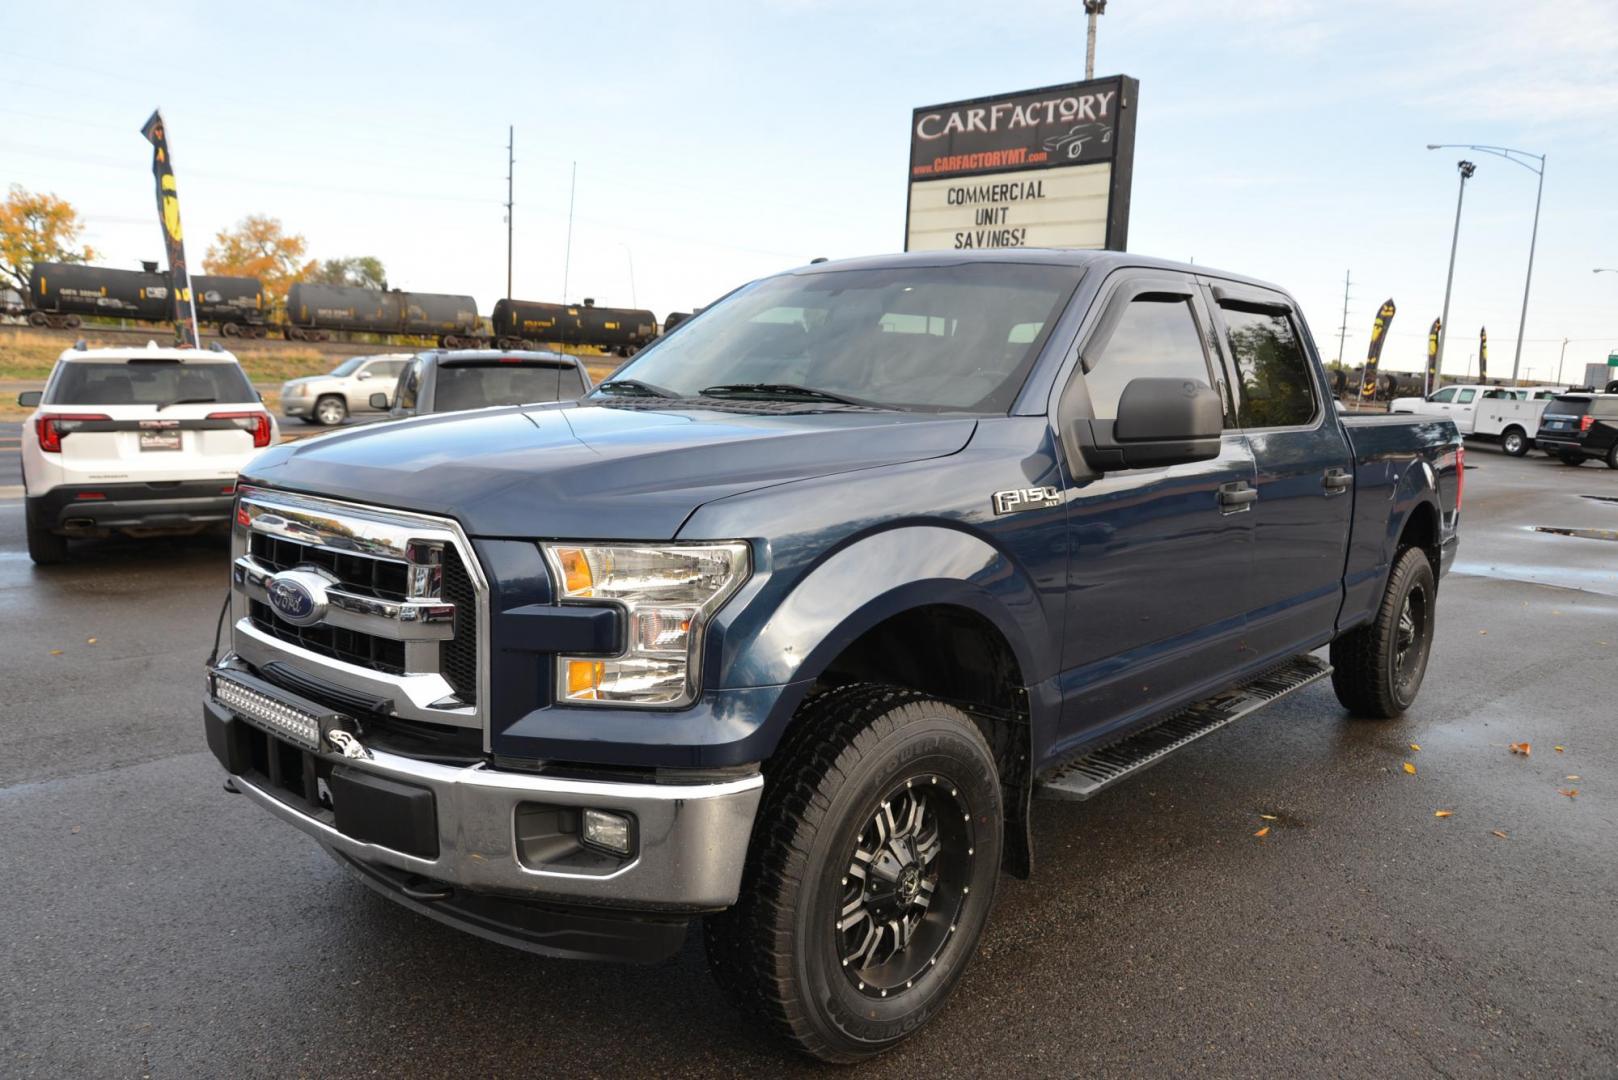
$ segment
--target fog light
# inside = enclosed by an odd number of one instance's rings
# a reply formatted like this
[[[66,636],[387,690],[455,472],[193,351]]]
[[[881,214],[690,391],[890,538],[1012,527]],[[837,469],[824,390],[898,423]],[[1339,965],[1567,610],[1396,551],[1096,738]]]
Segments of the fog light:
[[[624,815],[596,809],[585,809],[582,818],[582,839],[585,844],[613,854],[628,857],[632,852],[632,830],[631,819]]]

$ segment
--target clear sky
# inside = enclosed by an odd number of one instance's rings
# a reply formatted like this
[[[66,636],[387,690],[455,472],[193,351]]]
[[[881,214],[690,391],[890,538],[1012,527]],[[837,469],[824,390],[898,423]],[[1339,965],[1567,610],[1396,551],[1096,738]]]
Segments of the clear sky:
[[[571,168],[578,169],[566,299],[685,311],[750,278],[809,260],[894,250],[902,246],[908,123],[912,107],[1082,78],[1085,24],[1080,0],[917,4],[764,0],[730,4],[134,4],[78,1],[49,17],[50,30],[0,39],[0,182],[55,192],[80,206],[104,263],[131,267],[162,250],[141,123],[159,105],[169,125],[191,261],[199,264],[211,234],[247,213],[269,213],[309,239],[312,256],[378,255],[398,288],[472,293],[486,313],[505,290],[506,125],[517,127],[515,296],[562,299]],[[1325,357],[1336,356],[1345,270],[1353,273],[1345,358],[1362,359],[1376,306],[1391,295],[1399,308],[1383,364],[1419,369],[1428,325],[1440,310],[1455,206],[1457,151],[1425,151],[1426,142],[1499,143],[1549,155],[1535,279],[1523,355],[1524,375],[1551,378],[1565,338],[1568,374],[1618,348],[1618,274],[1591,274],[1594,266],[1618,266],[1618,9],[1614,0],[1337,0],[1112,0],[1101,24],[1096,72],[1142,80],[1130,249],[1239,271],[1282,283],[1300,296]],[[1491,374],[1510,374],[1534,203],[1534,174],[1497,158],[1477,155],[1463,220],[1445,370],[1461,373],[1487,323]]]

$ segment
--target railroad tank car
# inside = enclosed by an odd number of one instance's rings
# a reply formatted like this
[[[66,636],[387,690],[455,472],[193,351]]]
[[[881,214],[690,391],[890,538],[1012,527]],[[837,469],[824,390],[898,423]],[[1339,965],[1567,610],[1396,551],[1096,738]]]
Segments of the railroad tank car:
[[[169,321],[169,284],[167,276],[153,271],[133,271],[79,264],[37,263],[31,269],[29,285],[30,299],[29,321],[33,326],[77,327],[84,316],[128,318],[154,322]]]
[[[666,317],[662,326],[662,333],[667,333],[679,324],[692,316],[695,312],[680,312],[676,311],[671,313]]]
[[[198,275],[191,278],[192,295],[199,322],[218,324],[221,334],[228,337],[242,336],[267,337],[266,314],[269,306],[261,282],[254,278],[219,275]]]
[[[497,348],[516,348],[541,343],[594,346],[628,355],[654,338],[657,332],[656,317],[648,310],[597,307],[590,298],[577,305],[503,299],[495,304],[492,319]]]
[[[300,283],[290,287],[287,299],[287,336],[295,340],[320,340],[333,331],[437,337],[446,348],[472,345],[478,342],[478,314],[475,300],[469,296],[376,290],[361,287]]]

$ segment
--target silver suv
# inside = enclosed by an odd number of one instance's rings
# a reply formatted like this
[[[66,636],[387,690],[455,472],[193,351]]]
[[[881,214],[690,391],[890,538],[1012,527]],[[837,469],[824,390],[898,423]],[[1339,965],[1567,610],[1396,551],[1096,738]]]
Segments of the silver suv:
[[[372,395],[379,391],[387,394],[390,404],[398,377],[413,354],[403,353],[362,356],[346,359],[328,374],[298,378],[285,382],[281,390],[281,409],[284,416],[327,426],[339,425],[353,412],[373,411],[370,404]]]

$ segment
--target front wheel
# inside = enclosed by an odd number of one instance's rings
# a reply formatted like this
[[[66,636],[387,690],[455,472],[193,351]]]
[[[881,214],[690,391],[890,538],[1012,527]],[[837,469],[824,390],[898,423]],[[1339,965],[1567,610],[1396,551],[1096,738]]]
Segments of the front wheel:
[[[1524,431],[1516,427],[1511,427],[1504,432],[1502,438],[1502,447],[1505,453],[1514,457],[1524,457],[1530,449],[1530,442]]]
[[[1331,645],[1332,685],[1340,702],[1354,715],[1386,719],[1400,715],[1412,705],[1423,680],[1433,639],[1436,597],[1436,580],[1431,562],[1420,548],[1404,547],[1394,563],[1382,602],[1372,622],[1338,637]]]
[[[766,773],[766,785],[736,906],[705,921],[709,969],[734,999],[814,1058],[843,1063],[866,1059],[896,1044],[939,1012],[974,953],[991,905],[999,871],[1003,825],[1000,787],[994,757],[974,722],[959,709],[911,691],[858,685],[831,691],[806,704]]]

